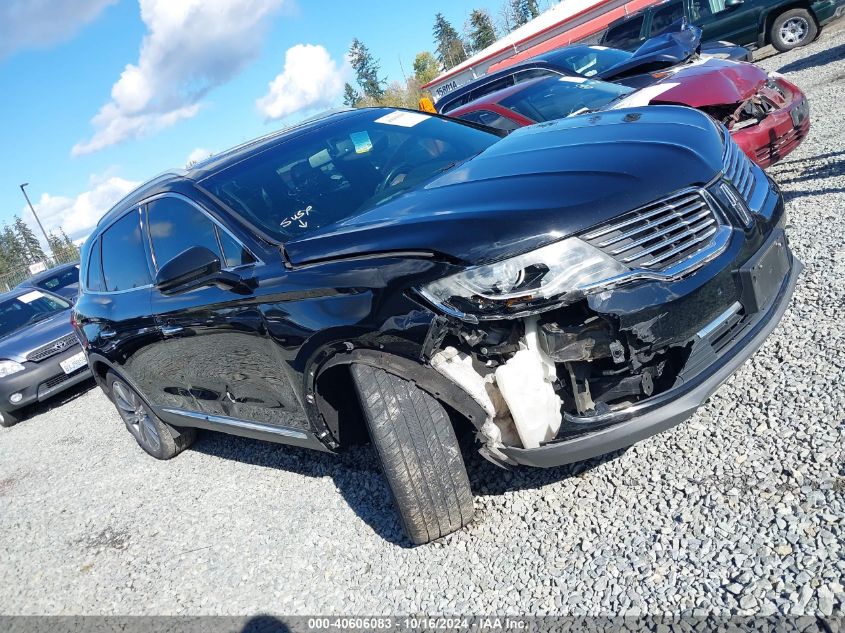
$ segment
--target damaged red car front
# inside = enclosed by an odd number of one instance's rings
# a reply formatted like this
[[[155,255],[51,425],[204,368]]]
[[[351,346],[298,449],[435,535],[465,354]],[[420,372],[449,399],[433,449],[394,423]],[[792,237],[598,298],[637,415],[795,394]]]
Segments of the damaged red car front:
[[[654,73],[662,81],[639,92],[654,91],[649,103],[686,105],[701,109],[726,125],[735,140],[749,158],[764,168],[778,162],[799,146],[810,131],[810,117],[808,100],[799,88],[777,73],[768,74],[761,68],[752,64],[713,59],[704,59],[673,72]]]

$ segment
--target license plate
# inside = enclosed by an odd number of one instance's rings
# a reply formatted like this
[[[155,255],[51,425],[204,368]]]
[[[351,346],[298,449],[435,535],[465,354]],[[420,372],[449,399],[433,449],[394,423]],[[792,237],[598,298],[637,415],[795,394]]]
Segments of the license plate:
[[[772,241],[764,251],[758,254],[741,269],[743,296],[742,302],[747,314],[758,312],[768,306],[782,286],[790,265],[785,236],[781,235]]]
[[[70,374],[86,365],[87,361],[84,352],[80,352],[65,360],[60,362],[60,366],[65,374]]]

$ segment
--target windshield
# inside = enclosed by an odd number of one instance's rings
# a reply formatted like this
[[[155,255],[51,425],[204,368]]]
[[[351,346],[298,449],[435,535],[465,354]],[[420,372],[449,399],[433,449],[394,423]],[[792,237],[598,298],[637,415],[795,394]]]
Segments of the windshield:
[[[593,77],[631,58],[633,53],[601,46],[573,46],[562,50],[554,55],[554,64],[583,77]]]
[[[540,122],[563,118],[579,112],[600,109],[613,101],[633,92],[631,88],[607,83],[602,81],[568,77],[561,77],[556,79],[543,79],[502,100],[502,105],[534,121]]]
[[[17,330],[42,320],[56,313],[69,309],[71,305],[57,297],[34,290],[0,302],[0,337],[6,336]]]
[[[305,132],[212,175],[200,182],[204,187],[271,237],[283,242],[363,212],[405,191],[417,187],[443,172],[475,156],[500,139],[499,135],[460,123],[442,119],[419,112],[379,109],[361,111]]]
[[[77,265],[53,275],[40,279],[37,283],[38,286],[48,290],[55,291],[65,288],[78,283],[79,277],[79,266]]]

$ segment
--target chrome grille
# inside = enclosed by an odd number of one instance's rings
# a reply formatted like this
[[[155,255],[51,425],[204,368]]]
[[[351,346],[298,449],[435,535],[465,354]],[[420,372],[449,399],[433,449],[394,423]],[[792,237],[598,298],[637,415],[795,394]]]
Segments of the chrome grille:
[[[662,271],[693,256],[709,244],[719,228],[720,222],[702,191],[693,189],[635,210],[600,226],[583,235],[582,239],[630,268]]]
[[[54,355],[60,353],[78,342],[75,334],[70,334],[41,347],[28,354],[26,358],[29,361],[38,362]]]
[[[725,149],[723,157],[723,171],[725,179],[731,182],[743,198],[747,204],[750,204],[755,185],[755,180],[753,170],[753,164],[727,132],[725,132]]]

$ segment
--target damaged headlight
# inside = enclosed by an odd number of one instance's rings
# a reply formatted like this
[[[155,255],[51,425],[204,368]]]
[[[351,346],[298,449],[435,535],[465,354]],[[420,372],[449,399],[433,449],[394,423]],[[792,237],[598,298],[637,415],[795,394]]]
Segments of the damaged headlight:
[[[583,296],[586,292],[600,288],[608,280],[628,272],[629,268],[581,240],[573,237],[512,258],[491,264],[471,268],[428,284],[420,289],[422,295],[445,311],[475,318],[499,318],[535,308],[551,299],[556,303]]]

